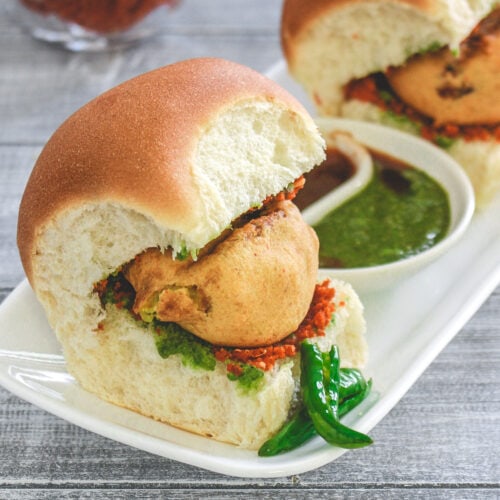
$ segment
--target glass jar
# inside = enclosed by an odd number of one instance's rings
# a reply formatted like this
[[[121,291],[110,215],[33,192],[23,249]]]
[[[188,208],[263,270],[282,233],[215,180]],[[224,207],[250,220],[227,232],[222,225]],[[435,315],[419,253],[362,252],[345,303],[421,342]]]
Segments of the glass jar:
[[[72,51],[97,51],[122,48],[158,33],[165,25],[170,8],[178,4],[180,0],[14,0],[11,12],[21,24],[34,38],[48,42],[58,44]]]

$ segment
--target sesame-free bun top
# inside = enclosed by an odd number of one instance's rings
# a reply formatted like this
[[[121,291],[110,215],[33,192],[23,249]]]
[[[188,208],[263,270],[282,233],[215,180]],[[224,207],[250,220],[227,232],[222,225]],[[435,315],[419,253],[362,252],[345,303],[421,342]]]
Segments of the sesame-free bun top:
[[[308,0],[284,0],[281,25],[281,38],[283,50],[290,72],[297,81],[302,84],[315,103],[321,115],[337,115],[342,98],[342,86],[354,78],[360,78],[377,71],[383,71],[390,66],[400,66],[412,55],[438,45],[457,50],[460,43],[483,17],[489,13],[498,0],[320,0],[312,2]]]
[[[18,226],[18,246],[27,277],[47,311],[50,322],[59,333],[74,326],[95,328],[103,313],[92,287],[98,281],[147,248],[171,249],[175,252],[194,252],[219,235],[236,217],[262,202],[268,195],[277,193],[324,158],[324,143],[312,119],[296,100],[275,83],[247,67],[221,59],[201,58],[176,63],[139,76],[110,90],[88,103],[68,118],[52,136],[41,153],[30,177],[20,206]]]

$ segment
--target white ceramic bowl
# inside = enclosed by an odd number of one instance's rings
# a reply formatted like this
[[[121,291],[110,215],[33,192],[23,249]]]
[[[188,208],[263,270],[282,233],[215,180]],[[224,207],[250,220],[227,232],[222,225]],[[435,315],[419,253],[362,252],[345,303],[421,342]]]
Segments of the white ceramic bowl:
[[[464,233],[474,213],[475,201],[471,183],[461,167],[447,154],[429,142],[384,126],[350,120],[318,118],[316,121],[320,130],[326,138],[331,131],[347,131],[361,144],[400,159],[425,172],[438,182],[448,192],[450,207],[450,227],[446,236],[434,246],[416,255],[390,263],[376,266],[344,269],[320,268],[319,277],[326,276],[334,277],[348,282],[360,293],[368,293],[395,285],[438,258],[450,249]],[[347,184],[325,196],[303,211],[303,218],[310,224],[316,223],[322,215],[336,207],[363,187],[369,178],[371,166],[367,162],[362,162],[363,166],[354,177],[349,180]]]

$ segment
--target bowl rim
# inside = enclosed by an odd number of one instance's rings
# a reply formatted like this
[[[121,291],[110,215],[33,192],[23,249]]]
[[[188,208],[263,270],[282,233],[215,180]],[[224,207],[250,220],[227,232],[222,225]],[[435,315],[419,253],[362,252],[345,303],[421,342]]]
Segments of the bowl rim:
[[[364,145],[395,157],[404,161],[426,173],[441,185],[448,195],[450,207],[450,224],[447,234],[435,245],[417,254],[388,263],[378,265],[352,268],[333,268],[319,267],[320,273],[327,273],[334,274],[337,278],[349,280],[349,277],[363,277],[367,278],[391,271],[395,272],[399,271],[416,269],[422,265],[435,259],[456,243],[465,232],[475,211],[475,197],[471,182],[461,166],[447,153],[433,144],[416,136],[383,125],[342,118],[329,118],[319,117],[314,120],[328,144],[328,134],[332,131],[346,131],[351,133],[355,139]],[[432,168],[424,162],[428,157],[436,161]],[[334,209],[334,199],[332,199],[332,209]]]

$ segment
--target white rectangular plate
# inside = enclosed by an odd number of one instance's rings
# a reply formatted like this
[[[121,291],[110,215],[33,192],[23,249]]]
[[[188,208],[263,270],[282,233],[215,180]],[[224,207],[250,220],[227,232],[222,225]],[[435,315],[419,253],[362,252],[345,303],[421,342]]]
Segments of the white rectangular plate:
[[[318,437],[295,451],[272,458],[259,458],[255,452],[242,450],[179,430],[102,401],[81,389],[67,371],[60,347],[29,284],[24,280],[0,306],[0,383],[14,394],[58,416],[93,432],[146,451],[223,474],[242,477],[279,477],[302,473],[333,461],[346,451],[329,445]],[[363,432],[369,432],[394,406],[438,354],[476,311],[500,282],[500,195],[487,209],[475,215],[465,235],[451,251],[416,275],[383,292],[362,296],[367,322],[370,359],[366,372],[374,380],[374,393],[359,409],[346,417],[346,423]],[[282,64],[274,69],[271,76],[302,100],[304,96],[288,78]]]

